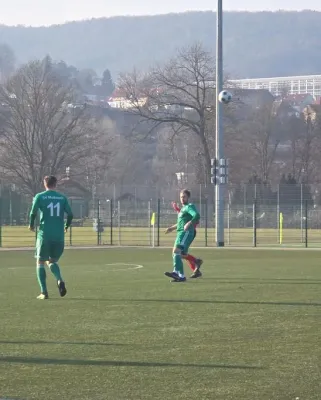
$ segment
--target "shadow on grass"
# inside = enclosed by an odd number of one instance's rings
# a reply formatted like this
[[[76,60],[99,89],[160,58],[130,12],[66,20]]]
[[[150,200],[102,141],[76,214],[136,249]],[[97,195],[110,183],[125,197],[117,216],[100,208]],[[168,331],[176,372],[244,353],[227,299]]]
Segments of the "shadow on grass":
[[[128,303],[141,303],[145,302],[166,303],[188,303],[211,304],[222,304],[245,305],[267,305],[276,306],[274,305],[283,306],[300,306],[305,307],[310,306],[317,307],[321,307],[321,303],[313,302],[308,303],[296,302],[281,302],[251,301],[247,301],[209,300],[200,300],[178,299],[110,299],[96,298],[98,299],[90,298],[70,298],[67,300],[74,301],[85,301],[110,302],[117,303],[121,302]]]
[[[39,345],[43,344],[48,345],[46,344],[63,345],[76,345],[107,346],[126,346],[126,344],[117,343],[99,342],[91,342],[71,341],[47,341],[43,340],[31,341],[22,341],[0,340],[0,344],[22,344]]]
[[[178,363],[149,362],[131,361],[121,361],[99,360],[89,360],[67,359],[40,358],[36,357],[0,356],[0,363],[17,363],[21,364],[60,365],[88,366],[133,367],[175,367],[200,368],[217,369],[215,368],[228,369],[238,369],[261,370],[265,368],[259,366],[231,364],[200,364]]]

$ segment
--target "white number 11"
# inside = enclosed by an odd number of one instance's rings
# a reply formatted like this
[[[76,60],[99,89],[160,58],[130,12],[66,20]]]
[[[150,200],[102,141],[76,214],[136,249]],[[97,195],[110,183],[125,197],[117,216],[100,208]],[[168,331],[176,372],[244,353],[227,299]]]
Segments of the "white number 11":
[[[46,207],[50,209],[50,216],[53,217],[54,215],[54,209],[56,209],[56,216],[59,217],[60,215],[60,204],[59,202],[54,205],[52,201],[51,203]]]

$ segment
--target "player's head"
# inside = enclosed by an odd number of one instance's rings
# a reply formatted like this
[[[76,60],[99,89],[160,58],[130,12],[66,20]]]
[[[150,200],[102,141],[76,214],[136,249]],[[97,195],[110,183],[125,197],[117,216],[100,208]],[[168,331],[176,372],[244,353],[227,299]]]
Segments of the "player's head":
[[[185,189],[180,192],[180,200],[182,205],[185,205],[189,203],[189,201],[191,194],[189,190]]]
[[[46,189],[47,190],[51,190],[56,188],[57,184],[57,178],[55,176],[49,175],[51,176],[45,176],[44,181],[44,185]]]

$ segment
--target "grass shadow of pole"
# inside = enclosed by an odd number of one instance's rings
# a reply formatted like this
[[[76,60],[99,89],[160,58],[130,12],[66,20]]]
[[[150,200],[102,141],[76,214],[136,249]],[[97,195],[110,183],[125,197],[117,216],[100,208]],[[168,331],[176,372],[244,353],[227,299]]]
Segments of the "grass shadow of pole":
[[[235,369],[258,370],[266,369],[264,367],[256,365],[234,364],[200,364],[178,363],[156,362],[134,361],[97,360],[61,359],[48,358],[30,357],[7,356],[0,356],[0,363],[34,364],[61,365],[86,366],[94,366],[117,367],[158,367],[162,368],[167,367],[175,367],[180,368],[184,367],[189,368],[201,368],[214,369],[218,368],[225,369]]]

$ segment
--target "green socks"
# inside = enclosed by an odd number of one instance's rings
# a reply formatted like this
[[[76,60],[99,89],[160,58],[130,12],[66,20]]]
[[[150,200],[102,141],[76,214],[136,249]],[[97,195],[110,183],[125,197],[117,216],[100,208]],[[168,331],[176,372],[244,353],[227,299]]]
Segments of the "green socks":
[[[45,266],[43,265],[38,265],[37,268],[37,276],[38,282],[40,286],[41,290],[41,293],[47,293],[46,278],[46,273]]]
[[[53,263],[49,264],[49,267],[52,273],[57,281],[61,281],[63,280],[61,276],[59,265],[56,263]]]
[[[175,254],[174,252],[173,256],[174,272],[176,272],[179,276],[180,277],[184,277],[184,275],[183,262],[180,254]]]

